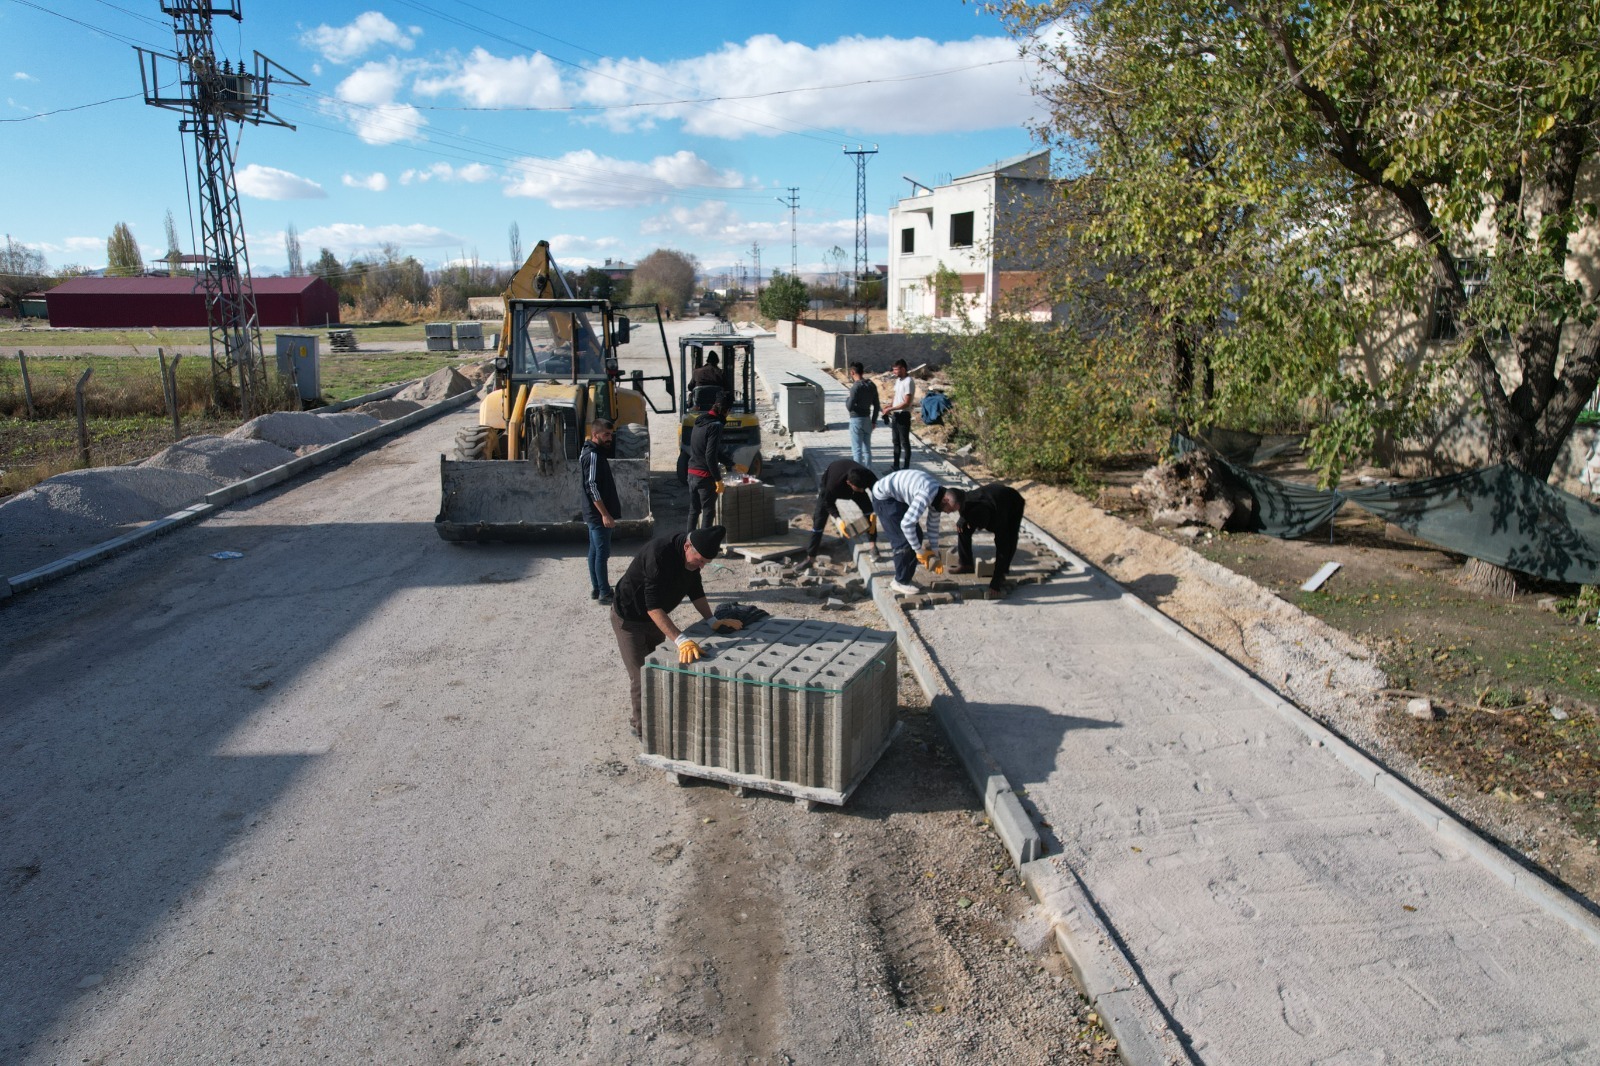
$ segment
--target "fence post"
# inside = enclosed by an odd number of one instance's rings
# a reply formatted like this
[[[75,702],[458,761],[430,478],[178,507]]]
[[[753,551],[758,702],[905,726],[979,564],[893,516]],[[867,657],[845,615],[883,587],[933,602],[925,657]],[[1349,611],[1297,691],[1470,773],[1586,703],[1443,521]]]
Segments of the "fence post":
[[[175,353],[171,366],[170,381],[174,441],[181,439],[182,433],[180,423],[179,403],[177,377],[178,367],[182,357],[182,353]]]
[[[75,400],[80,456],[83,468],[91,467],[91,460],[86,422],[85,387],[93,372],[92,366],[85,369],[75,386]]]
[[[163,394],[169,414],[172,420],[174,441],[181,439],[181,432],[178,407],[176,377],[178,364],[182,357],[182,353],[175,353],[169,374],[168,364],[165,359],[164,348],[158,346]]]
[[[20,367],[27,417],[30,421],[35,418],[35,412],[31,390],[31,385],[24,351],[18,350],[17,355]]]

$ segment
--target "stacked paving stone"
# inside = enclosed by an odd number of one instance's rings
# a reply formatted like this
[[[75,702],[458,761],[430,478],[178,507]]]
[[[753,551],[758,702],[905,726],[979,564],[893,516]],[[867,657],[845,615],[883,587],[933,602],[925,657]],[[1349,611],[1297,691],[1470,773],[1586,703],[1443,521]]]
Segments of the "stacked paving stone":
[[[704,621],[687,631],[701,646],[704,658],[689,666],[679,666],[676,647],[665,643],[645,661],[641,740],[644,752],[695,766],[708,767],[799,786],[845,792],[868,769],[895,725],[897,709],[897,650],[893,633],[824,621],[766,618],[737,633],[715,634]]]
[[[725,482],[723,492],[718,496],[717,523],[726,527],[728,540],[736,542],[766,539],[785,528],[776,515],[777,491],[772,485],[753,482]]]

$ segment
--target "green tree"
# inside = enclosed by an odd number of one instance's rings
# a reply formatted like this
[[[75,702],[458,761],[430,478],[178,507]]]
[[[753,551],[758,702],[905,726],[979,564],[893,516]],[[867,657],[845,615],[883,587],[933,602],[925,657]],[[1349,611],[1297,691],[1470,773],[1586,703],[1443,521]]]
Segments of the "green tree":
[[[806,310],[810,297],[809,290],[803,281],[796,276],[775,270],[759,296],[758,307],[760,314],[769,319],[796,320]]]
[[[144,263],[140,248],[128,225],[123,222],[117,222],[107,242],[107,274],[114,276],[138,276],[144,274]]]
[[[1458,370],[1476,396],[1493,458],[1545,479],[1600,375],[1600,307],[1572,247],[1598,215],[1593,189],[1577,180],[1595,162],[1600,53],[1592,46],[1600,21],[1592,6],[1528,0],[1510,7],[1496,0],[1370,0],[1242,5],[1217,0],[1108,0],[1094,5],[1064,2],[1003,7],[1027,43],[1058,71],[1046,91],[1056,127],[1067,129],[1063,116],[1101,114],[1086,160],[1104,192],[1105,215],[1137,240],[1123,245],[1139,270],[1162,269],[1151,233],[1178,237],[1174,269],[1189,271],[1193,284],[1147,286],[1164,323],[1191,325],[1190,307],[1221,312],[1211,323],[1255,325],[1258,340],[1276,326],[1283,341],[1325,356],[1301,370],[1341,404],[1313,438],[1328,467],[1370,443],[1386,421],[1402,426],[1405,408],[1430,397]],[[1432,307],[1449,316],[1458,339],[1447,350],[1405,361],[1404,341],[1388,343],[1362,375],[1326,365],[1326,347],[1365,325],[1365,337]],[[1205,244],[1219,218],[1231,226],[1215,249]],[[1473,567],[1488,582],[1501,576]]]
[[[288,276],[299,276],[305,274],[301,245],[297,229],[291,221],[286,227],[284,237]]]
[[[7,233],[3,247],[0,251],[0,301],[14,309],[18,308],[21,297],[29,293],[49,286],[49,267],[43,254],[32,247],[16,242]]]
[[[167,244],[167,248],[165,258],[170,276],[178,276],[181,272],[181,245],[174,217],[170,209],[165,212],[164,223],[164,228]]]
[[[694,293],[698,262],[694,256],[673,249],[657,249],[641,260],[635,268],[632,277],[631,301],[642,304],[655,303],[673,312],[680,312]]]

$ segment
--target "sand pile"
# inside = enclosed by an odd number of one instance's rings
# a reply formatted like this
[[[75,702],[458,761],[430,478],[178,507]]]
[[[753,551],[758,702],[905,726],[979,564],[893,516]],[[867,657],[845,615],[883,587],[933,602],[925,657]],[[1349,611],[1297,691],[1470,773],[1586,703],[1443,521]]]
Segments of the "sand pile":
[[[432,404],[474,389],[473,383],[453,368],[446,367],[400,391],[393,399],[415,401],[425,404]]]
[[[228,433],[226,438],[236,440],[263,440],[292,451],[308,445],[319,447],[339,441],[381,424],[379,420],[366,414],[339,413],[323,415],[307,412],[275,412],[260,416]]]
[[[423,404],[410,400],[404,400],[392,399],[369,402],[352,409],[354,413],[364,414],[381,420],[388,421],[422,409]]]
[[[473,384],[480,385],[491,377],[494,371],[494,359],[487,359],[479,362],[466,364],[458,368],[460,374]]]
[[[241,440],[209,435],[198,435],[186,439],[171,446],[140,464],[144,468],[160,468],[198,474],[208,478],[220,485],[225,485],[254,476],[290,461],[295,457],[293,453],[266,440]]]
[[[54,476],[0,504],[0,536],[58,536],[151,521],[177,511],[219,487],[210,477],[186,471],[146,467],[123,466],[74,471]]]

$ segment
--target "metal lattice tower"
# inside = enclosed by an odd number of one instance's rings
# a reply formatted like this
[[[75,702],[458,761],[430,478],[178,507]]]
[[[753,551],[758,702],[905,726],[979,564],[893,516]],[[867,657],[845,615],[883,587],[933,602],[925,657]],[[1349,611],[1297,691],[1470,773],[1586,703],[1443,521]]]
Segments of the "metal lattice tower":
[[[867,261],[866,165],[868,157],[878,153],[878,147],[875,143],[872,149],[864,149],[859,143],[856,150],[845,148],[844,153],[855,157],[856,167],[856,215],[855,248],[852,291],[856,290],[865,273]]]
[[[299,86],[310,84],[255,51],[251,68],[225,60],[219,64],[213,46],[212,19],[219,15],[241,21],[240,0],[214,3],[203,0],[163,0],[161,10],[173,19],[176,48],[172,55],[138,48],[145,104],[182,113],[180,132],[192,135],[195,150],[202,270],[212,367],[212,400],[217,407],[236,405],[245,416],[265,411],[270,392],[251,280],[244,226],[235,179],[236,135],[231,123],[293,127],[269,111],[269,92],[274,80]]]
[[[789,208],[791,216],[791,277],[797,277],[797,237],[796,214],[799,201],[799,187],[788,187],[788,198],[779,197],[777,201]]]

